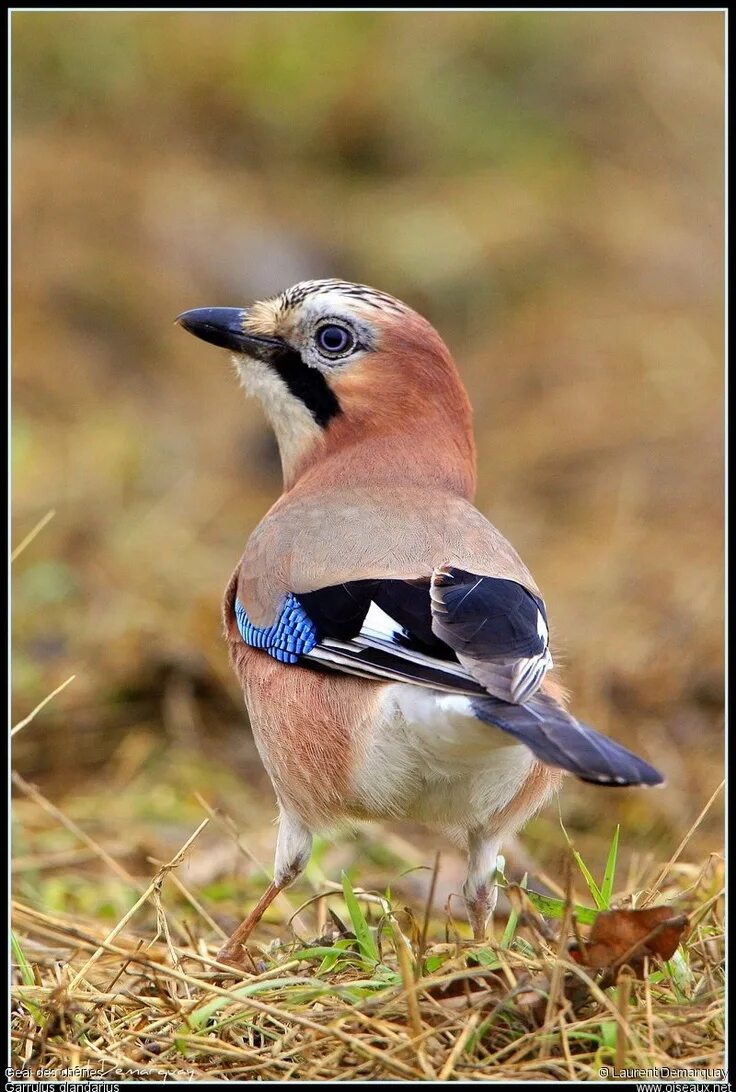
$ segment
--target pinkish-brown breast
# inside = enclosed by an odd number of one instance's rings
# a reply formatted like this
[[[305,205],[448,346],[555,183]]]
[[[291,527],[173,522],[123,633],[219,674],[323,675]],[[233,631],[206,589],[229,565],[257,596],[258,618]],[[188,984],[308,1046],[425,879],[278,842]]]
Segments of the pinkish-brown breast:
[[[223,617],[230,659],[242,687],[255,740],[278,797],[298,814],[310,828],[331,825],[345,815],[352,768],[362,735],[368,731],[385,685],[343,675],[324,674],[296,665],[287,668],[261,651],[247,646],[242,640],[234,620],[235,571],[225,595]]]

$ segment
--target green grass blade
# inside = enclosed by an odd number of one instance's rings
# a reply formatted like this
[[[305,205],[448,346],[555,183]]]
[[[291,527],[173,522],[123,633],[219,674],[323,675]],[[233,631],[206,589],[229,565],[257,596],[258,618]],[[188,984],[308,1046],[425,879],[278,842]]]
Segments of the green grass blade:
[[[327,946],[316,946],[297,950],[289,954],[289,960],[315,960],[335,956],[339,958],[349,958],[352,956],[355,962],[357,954],[350,951],[348,944],[336,945]]]
[[[24,987],[17,987],[18,991],[18,999],[23,1006],[27,1009],[32,1018],[39,1028],[43,1027],[46,1019],[41,1008],[34,1002],[25,997],[23,991]]]
[[[684,1003],[689,999],[694,983],[694,977],[685,957],[681,945],[665,965],[670,975],[673,986],[679,1002]]]
[[[617,1042],[617,1023],[613,1020],[600,1022],[600,1035],[601,1043],[610,1051],[615,1051]]]
[[[557,919],[564,919],[566,904],[564,900],[542,895],[530,890],[525,893],[536,909],[543,915]],[[598,914],[599,910],[573,903],[572,911],[579,922],[583,924],[593,924]]]
[[[500,947],[506,949],[510,946],[515,934],[518,922],[518,913],[513,908],[509,915],[503,935],[500,942]]]
[[[181,1041],[182,1037],[195,1033],[209,1023],[213,1015],[222,1008],[233,1003],[233,997],[224,997],[218,996],[210,1002],[197,1008],[186,1017],[186,1021],[178,1027],[175,1037],[175,1044],[180,1053],[186,1054],[186,1045]],[[260,993],[282,989],[292,986],[312,985],[321,988],[323,984],[314,979],[305,977],[289,977],[285,978],[276,978],[250,984],[231,991],[234,997],[245,999]]]
[[[578,851],[575,848],[560,817],[560,825],[568,845],[581,872],[591,895],[599,910],[604,910],[608,908],[605,900],[601,891]]]
[[[605,868],[603,880],[601,888],[601,894],[605,904],[603,908],[609,909],[613,888],[616,866],[619,843],[620,825],[617,824],[612,840]]]
[[[572,851],[575,859],[588,887],[590,893],[599,910],[604,910],[607,908],[605,900],[596,882],[584,862],[580,854],[577,850],[573,849]]]
[[[515,934],[518,923],[519,913],[512,907],[500,944],[500,948],[509,948]],[[525,872],[520,884],[520,887],[524,890],[528,890],[528,873]],[[503,877],[503,871],[497,868],[497,876],[499,872]]]
[[[519,886],[523,888],[525,894],[534,907],[543,915],[551,918],[560,919],[564,918],[566,907],[566,902],[558,898],[543,895],[524,886],[526,875]],[[593,924],[602,906],[595,909],[577,904],[573,904],[572,910],[578,921],[583,924]],[[507,883],[499,883],[499,887],[503,888],[511,886]]]
[[[375,963],[381,961],[377,945],[366,920],[365,916],[355,895],[347,874],[343,872],[341,877],[344,897],[359,948],[365,959]]]
[[[23,984],[28,987],[32,987],[36,985],[35,977],[16,934],[11,929],[11,948],[13,960],[18,967]],[[44,1025],[44,1017],[41,1008],[21,995],[21,1001],[39,1027]]]
[[[438,954],[434,954],[426,958],[424,965],[424,974],[431,975],[437,972],[448,960],[452,958],[451,954],[447,952]]]
[[[472,962],[487,968],[497,968],[501,966],[497,954],[489,949],[480,949],[472,952]],[[471,962],[469,957],[469,963]]]
[[[11,947],[13,958],[18,967],[24,985],[29,986],[35,986],[36,984],[33,972],[17,937],[15,933],[11,929]]]

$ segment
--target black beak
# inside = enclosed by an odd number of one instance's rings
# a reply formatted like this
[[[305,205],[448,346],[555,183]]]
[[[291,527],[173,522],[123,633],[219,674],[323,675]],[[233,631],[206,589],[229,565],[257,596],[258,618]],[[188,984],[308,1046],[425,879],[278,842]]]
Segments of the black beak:
[[[219,308],[213,307],[189,310],[179,315],[175,321],[190,333],[214,345],[266,361],[284,352],[286,347],[284,342],[279,339],[260,336],[248,333],[244,328],[248,313],[247,309],[235,308]]]

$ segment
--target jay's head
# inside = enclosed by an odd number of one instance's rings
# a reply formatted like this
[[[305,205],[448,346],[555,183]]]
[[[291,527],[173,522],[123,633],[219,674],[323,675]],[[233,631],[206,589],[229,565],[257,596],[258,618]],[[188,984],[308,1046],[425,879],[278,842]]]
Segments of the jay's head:
[[[245,390],[261,400],[278,439],[286,479],[293,480],[316,455],[368,439],[410,434],[420,428],[470,434],[470,408],[450,353],[433,327],[421,316],[393,297],[366,286],[331,279],[302,282],[275,297],[246,308],[204,308],[186,311],[176,321],[195,336],[229,350]]]

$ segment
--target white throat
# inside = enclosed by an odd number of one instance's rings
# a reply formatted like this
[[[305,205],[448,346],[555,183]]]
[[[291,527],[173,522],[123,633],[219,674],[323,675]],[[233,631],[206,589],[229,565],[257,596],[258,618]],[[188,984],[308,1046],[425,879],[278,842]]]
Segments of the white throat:
[[[315,443],[322,439],[324,433],[305,405],[289,391],[288,386],[266,363],[234,354],[232,358],[240,381],[247,394],[258,398],[274,431],[279,449],[284,480],[287,485],[292,481],[298,465]]]

